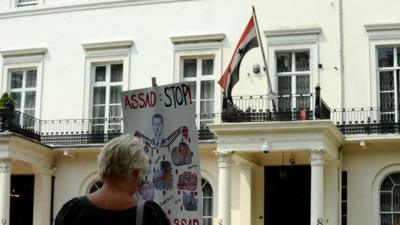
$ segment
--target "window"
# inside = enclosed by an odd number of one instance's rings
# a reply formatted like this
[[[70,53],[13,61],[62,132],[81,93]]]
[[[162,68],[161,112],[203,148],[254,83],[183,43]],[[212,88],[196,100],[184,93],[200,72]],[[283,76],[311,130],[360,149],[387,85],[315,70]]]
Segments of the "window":
[[[300,51],[280,52],[276,52],[276,65],[277,87],[277,94],[279,95],[278,102],[278,111],[284,112],[288,112],[295,108],[298,110],[306,109],[310,109],[310,105],[311,101],[310,96],[310,54],[309,50],[304,50]]]
[[[396,225],[400,224],[400,173],[395,173],[386,177],[383,181],[380,187],[380,225]]]
[[[90,185],[88,189],[87,194],[90,194],[98,190],[102,187],[103,183],[101,180],[96,180],[95,182]]]
[[[342,171],[341,176],[341,180],[342,182],[341,187],[342,185],[341,194],[341,225],[347,225],[347,171]]]
[[[36,5],[40,2],[37,0],[16,0],[17,7],[20,7],[34,5]]]
[[[201,116],[199,121],[198,119],[196,126],[200,128],[205,127],[208,123],[213,122],[214,104],[214,56],[202,56],[200,57],[183,57],[181,60],[182,81],[186,81],[190,83],[196,106],[196,114]]]
[[[202,215],[203,221],[203,225],[212,225],[213,223],[212,219],[213,205],[213,191],[211,186],[209,182],[206,180],[202,178],[201,180],[202,184],[203,200],[203,217]]]
[[[122,115],[121,110],[121,95],[123,84],[123,64],[119,63],[112,63],[108,64],[100,64],[94,65],[93,89],[92,102],[92,132],[98,133],[109,132],[120,132],[121,130]]]
[[[15,109],[23,113],[28,116],[35,117],[36,98],[37,76],[37,70],[34,68],[30,69],[18,70],[12,70],[10,73],[10,86],[9,88],[11,97],[15,100],[16,104],[16,108]],[[24,117],[21,115],[20,121],[24,126],[29,127],[33,127],[33,120],[29,120],[26,116]]]
[[[379,92],[380,106],[380,118],[381,122],[395,122],[399,121],[399,110],[398,110],[400,98],[399,80],[400,72],[400,48],[396,47],[382,47],[377,49],[378,59]]]

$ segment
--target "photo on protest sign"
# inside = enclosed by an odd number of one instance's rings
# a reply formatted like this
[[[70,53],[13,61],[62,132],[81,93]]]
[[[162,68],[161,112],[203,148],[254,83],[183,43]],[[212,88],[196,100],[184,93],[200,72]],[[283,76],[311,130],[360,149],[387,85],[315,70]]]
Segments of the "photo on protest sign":
[[[140,139],[149,158],[149,170],[142,177],[137,194],[138,199],[152,200],[159,204],[163,209],[173,225],[202,225],[202,199],[200,166],[197,130],[195,124],[195,103],[192,98],[194,97],[189,84],[183,83],[174,84],[122,92],[122,107],[125,133],[130,133]]]

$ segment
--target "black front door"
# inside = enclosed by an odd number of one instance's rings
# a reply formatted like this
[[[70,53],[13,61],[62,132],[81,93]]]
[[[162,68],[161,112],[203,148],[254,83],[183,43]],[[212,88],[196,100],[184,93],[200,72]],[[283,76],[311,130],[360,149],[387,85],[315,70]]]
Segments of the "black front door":
[[[310,198],[311,166],[267,166],[265,169],[265,206],[264,210],[265,220],[265,225],[310,225]]]
[[[33,206],[34,184],[34,175],[11,175],[11,184],[10,215],[10,225],[32,225],[33,217]]]

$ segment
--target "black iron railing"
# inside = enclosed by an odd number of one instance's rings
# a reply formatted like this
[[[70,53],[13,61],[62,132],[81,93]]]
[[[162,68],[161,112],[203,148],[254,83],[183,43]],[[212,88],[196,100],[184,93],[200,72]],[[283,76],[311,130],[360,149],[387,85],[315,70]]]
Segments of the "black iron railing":
[[[40,120],[31,116],[18,111],[11,112],[4,109],[0,109],[0,118],[2,118],[2,130],[8,130],[38,141],[43,144],[56,146],[69,145],[102,144],[123,133],[123,122],[122,118],[106,118],[84,119],[43,120]],[[215,113],[209,113],[205,114],[200,114],[196,115],[196,126],[198,127],[199,137],[199,141],[214,140],[215,136],[210,131],[207,125],[219,121],[219,114]]]
[[[329,118],[329,107],[323,102],[322,98],[318,97],[318,108],[314,103],[316,100],[315,96],[312,92],[311,94],[301,95],[275,96],[274,99],[276,107],[274,111],[271,101],[267,96],[247,96],[233,97],[232,102],[225,102],[225,107],[222,114],[222,118],[223,122],[254,122],[277,121],[286,121],[309,120],[327,118]]]
[[[395,110],[390,110],[371,107],[365,108],[359,108],[337,109],[331,109],[331,118],[334,123],[341,131],[344,135],[383,134],[389,134],[400,133],[400,125],[399,120],[400,118],[396,118],[395,114]]]

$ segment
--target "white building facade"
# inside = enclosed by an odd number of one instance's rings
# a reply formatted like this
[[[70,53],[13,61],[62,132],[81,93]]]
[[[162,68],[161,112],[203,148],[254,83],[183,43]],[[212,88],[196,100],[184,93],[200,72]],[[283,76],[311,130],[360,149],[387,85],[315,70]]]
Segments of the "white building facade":
[[[99,150],[107,140],[123,132],[119,95],[121,91],[149,87],[153,76],[159,85],[182,81],[189,82],[195,91],[196,121],[199,131],[203,197],[203,224],[246,225],[306,224],[315,225],[400,225],[400,110],[400,17],[397,13],[400,3],[392,1],[333,0],[329,1],[311,0],[307,1],[175,0],[4,0],[0,2],[0,93],[8,92],[17,103],[11,122],[3,112],[0,139],[0,223],[15,225],[50,225],[63,204],[71,198],[90,193],[101,185],[96,169],[95,159]],[[260,33],[267,60],[276,110],[267,98],[268,86],[260,49],[256,48],[247,53],[241,64],[240,80],[233,90],[233,105],[223,106],[222,92],[217,82],[228,64],[241,34],[250,17],[253,4],[257,12]]]

